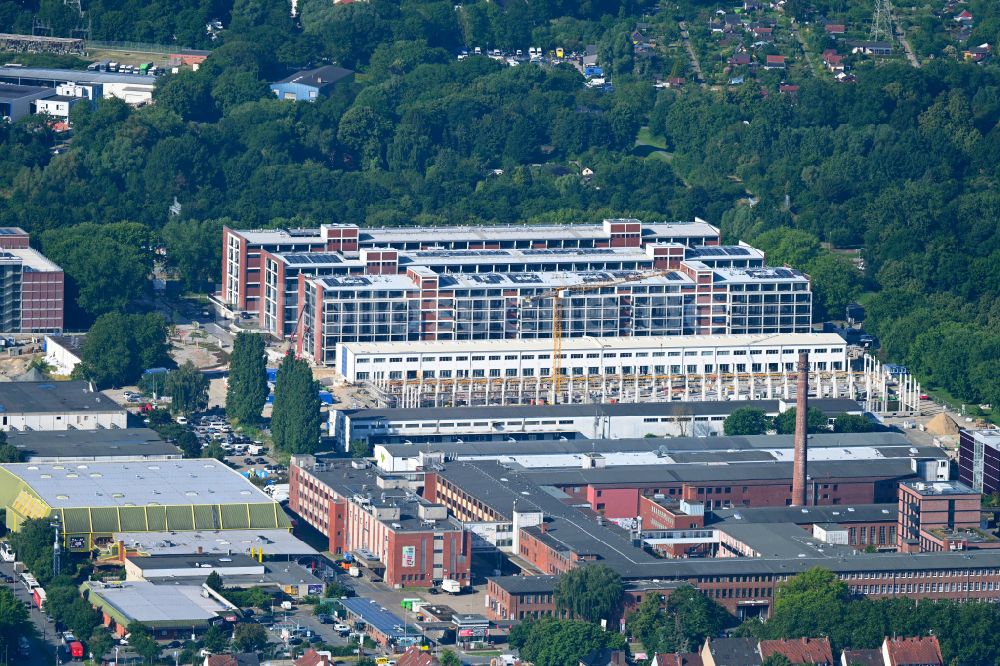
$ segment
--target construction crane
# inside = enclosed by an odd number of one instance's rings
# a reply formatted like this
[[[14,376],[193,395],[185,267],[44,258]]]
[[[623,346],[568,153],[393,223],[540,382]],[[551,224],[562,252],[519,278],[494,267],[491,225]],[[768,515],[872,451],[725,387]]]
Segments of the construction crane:
[[[547,299],[552,299],[552,314],[553,346],[551,374],[552,378],[552,404],[558,403],[563,379],[562,372],[563,312],[564,300],[574,294],[587,292],[620,285],[666,275],[672,273],[675,269],[661,269],[650,271],[646,271],[611,280],[607,280],[563,287],[524,298],[524,302],[528,304]]]

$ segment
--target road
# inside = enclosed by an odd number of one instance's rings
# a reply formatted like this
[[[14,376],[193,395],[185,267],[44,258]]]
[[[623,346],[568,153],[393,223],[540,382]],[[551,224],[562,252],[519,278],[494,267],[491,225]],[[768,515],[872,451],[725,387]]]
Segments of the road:
[[[902,29],[893,21],[893,31],[903,47],[907,57],[913,67],[918,68],[921,66]]]
[[[37,638],[32,639],[32,648],[30,656],[24,657],[11,654],[7,655],[0,654],[0,664],[7,664],[21,666],[48,666],[56,661],[56,653],[58,642],[54,625],[48,616],[40,612],[32,602],[32,598],[23,584],[17,582],[13,569],[13,563],[1,562],[0,567],[0,575],[15,577],[15,583],[0,583],[13,591],[18,600],[25,604],[30,610],[30,618],[36,629]]]
[[[690,41],[689,34],[684,21],[680,21],[678,25],[681,31],[681,36],[690,57],[692,66],[696,75],[697,83],[704,84],[704,78],[701,66],[696,53]]]
[[[808,46],[800,34],[796,23],[792,23],[790,26],[790,31],[802,47],[803,52],[811,72],[815,74],[817,70],[813,61],[811,53]]]

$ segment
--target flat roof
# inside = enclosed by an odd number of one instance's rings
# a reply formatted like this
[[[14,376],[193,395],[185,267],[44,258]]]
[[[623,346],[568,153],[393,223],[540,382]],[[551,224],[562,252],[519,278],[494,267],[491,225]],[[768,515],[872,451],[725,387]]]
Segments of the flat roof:
[[[23,266],[31,270],[38,272],[58,272],[62,271],[61,267],[56,264],[38,251],[31,248],[13,248],[5,251],[21,258]]]
[[[328,65],[312,69],[294,72],[287,77],[275,83],[280,84],[292,83],[311,86],[315,87],[324,88],[345,78],[351,76],[354,72],[351,70],[332,65]]]
[[[208,458],[139,462],[94,462],[85,464],[9,463],[0,466],[21,479],[52,509],[83,507],[160,505],[164,506],[217,504],[274,503],[272,499],[238,473],[217,460]]]
[[[72,82],[81,83],[121,83],[140,84],[152,88],[155,84],[157,78],[146,74],[132,74],[49,68],[15,67],[0,67],[0,77],[29,79],[48,80],[58,83]]]
[[[755,524],[727,523],[716,527],[721,531],[749,547],[762,558],[796,558],[802,555],[821,555],[827,557],[835,555],[853,555],[853,549],[849,546],[837,546],[823,542],[813,537],[803,528],[792,523],[769,523]]]
[[[906,487],[918,494],[924,496],[947,495],[980,495],[979,492],[964,484],[959,481],[940,481],[934,482],[914,481],[903,483]]]
[[[1000,429],[992,429],[978,430],[964,429],[963,432],[969,433],[973,439],[977,440],[994,449],[1000,450]]]
[[[107,584],[88,580],[85,584],[91,595],[91,599],[107,605],[126,618],[148,624],[154,627],[193,622],[202,624],[232,609],[213,598],[202,596],[202,586],[165,584],[159,585],[144,581],[126,582]]]
[[[30,86],[6,83],[0,82],[0,98],[10,99],[14,100],[28,97],[32,97],[40,93],[48,93],[52,89],[45,87]]]
[[[710,513],[710,520],[706,520],[707,525],[715,526],[718,524],[743,523],[756,525],[770,523],[819,524],[847,524],[857,522],[895,522],[898,514],[898,505],[894,502],[883,504],[844,505],[827,506],[817,505],[805,507],[746,507],[730,509],[713,509]]]
[[[12,382],[0,383],[0,413],[13,414],[60,414],[81,412],[102,413],[114,412],[125,413],[125,408],[101,392],[92,391],[87,381],[32,381],[30,382]]]
[[[372,627],[378,632],[386,636],[391,640],[397,640],[409,637],[415,640],[419,637],[419,632],[412,622],[408,623],[378,604],[375,600],[359,597],[350,597],[339,602],[353,615]],[[412,628],[412,632],[406,633],[404,624],[408,624]]]
[[[22,453],[26,462],[64,462],[77,461],[82,462],[114,458],[122,459],[126,458],[163,460],[168,459],[179,459],[183,456],[177,447],[162,440],[156,432],[148,428],[129,428],[123,429],[70,430],[60,431],[11,431],[7,433],[7,442],[17,447]]]
[[[837,333],[786,333],[780,334],[718,335],[668,336],[567,337],[563,340],[562,347],[565,354],[571,351],[592,351],[615,352],[622,350],[647,349],[651,351],[715,348],[760,348],[817,346],[842,347],[846,349],[847,342]],[[339,347],[355,355],[426,354],[487,352],[534,352],[551,353],[553,346],[551,337],[539,339],[452,341],[390,342],[381,343],[355,342],[338,343]]]
[[[197,570],[191,574],[200,574],[203,569],[206,576],[214,569],[221,569],[239,567],[259,567],[262,571],[265,567],[255,559],[245,554],[220,555],[212,554],[191,554],[184,555],[129,556],[127,559],[142,570],[154,571],[185,568]]]
[[[770,414],[777,414],[779,410],[779,400],[741,401],[715,401],[624,403],[584,403],[545,405],[479,406],[464,407],[392,408],[373,408],[342,410],[337,411],[353,421],[379,420],[388,423],[397,423],[403,421],[431,421],[477,419],[526,419],[586,417],[604,416],[608,417],[650,416],[684,416],[727,415],[742,407],[757,407]],[[860,413],[862,410],[858,402],[846,399],[810,399],[809,404],[827,414],[838,414],[846,412]]]
[[[197,553],[199,548],[205,553],[216,555],[235,553],[247,553],[252,549],[261,549],[266,556],[300,556],[317,554],[316,550],[296,537],[289,531],[281,529],[261,529],[257,530],[227,530],[180,532],[125,532],[115,533],[113,537],[115,542],[121,541],[130,549],[149,555],[181,555]]]

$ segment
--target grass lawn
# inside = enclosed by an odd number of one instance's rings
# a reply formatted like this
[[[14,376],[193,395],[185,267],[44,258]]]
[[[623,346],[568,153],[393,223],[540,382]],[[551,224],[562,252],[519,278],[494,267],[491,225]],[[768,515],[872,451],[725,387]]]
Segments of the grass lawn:
[[[652,133],[648,126],[642,126],[638,132],[632,153],[638,157],[660,159],[668,162],[672,160],[673,154],[667,151],[667,147],[665,139],[657,136]]]

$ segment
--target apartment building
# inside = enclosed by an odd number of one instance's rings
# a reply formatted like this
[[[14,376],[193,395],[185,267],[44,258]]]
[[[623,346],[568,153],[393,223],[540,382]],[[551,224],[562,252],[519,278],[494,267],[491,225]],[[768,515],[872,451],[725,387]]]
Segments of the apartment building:
[[[258,311],[262,294],[263,253],[334,253],[349,257],[358,257],[361,250],[377,248],[412,251],[431,250],[523,250],[615,248],[639,248],[648,243],[677,243],[687,246],[711,246],[720,244],[719,229],[696,217],[693,222],[649,224],[634,220],[604,220],[602,224],[526,226],[436,227],[432,229],[416,227],[363,229],[354,224],[325,224],[316,229],[237,230],[226,227],[223,231],[222,301],[240,310]]]
[[[0,332],[22,332],[57,333],[62,331],[64,323],[64,274],[61,268],[28,245],[29,235],[21,228],[0,228]]]

